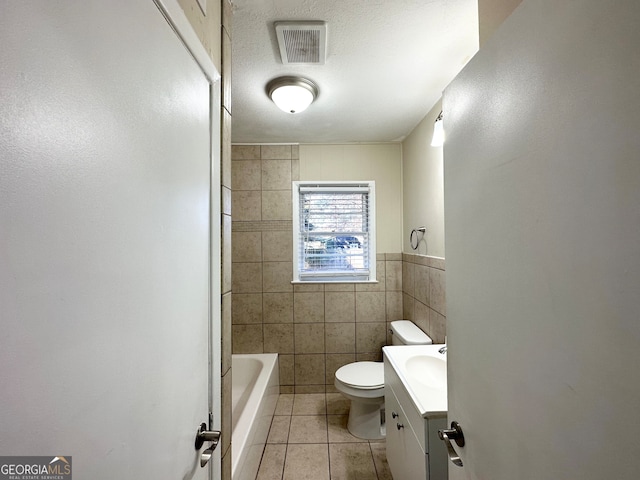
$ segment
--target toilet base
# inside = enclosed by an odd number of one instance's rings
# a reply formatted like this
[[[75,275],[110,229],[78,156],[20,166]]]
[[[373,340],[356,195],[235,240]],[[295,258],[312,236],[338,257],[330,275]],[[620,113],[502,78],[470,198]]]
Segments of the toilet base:
[[[347,427],[350,433],[356,437],[368,440],[376,440],[385,438],[384,426],[382,423],[382,417],[381,410],[384,404],[384,398],[380,398],[380,402],[373,403],[369,401],[363,402],[351,399],[351,401]]]

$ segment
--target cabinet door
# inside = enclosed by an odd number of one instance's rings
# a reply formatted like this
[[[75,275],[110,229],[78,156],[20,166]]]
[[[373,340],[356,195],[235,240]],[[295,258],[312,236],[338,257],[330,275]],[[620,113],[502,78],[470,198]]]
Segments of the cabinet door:
[[[412,431],[405,414],[391,388],[385,388],[386,443],[387,453],[387,460],[394,479],[405,480],[428,480],[427,457]]]
[[[430,418],[425,421],[427,431],[428,467],[430,480],[447,480],[448,476],[448,469],[449,463],[446,447],[444,443],[438,436],[438,429],[447,429],[447,417],[440,418]]]

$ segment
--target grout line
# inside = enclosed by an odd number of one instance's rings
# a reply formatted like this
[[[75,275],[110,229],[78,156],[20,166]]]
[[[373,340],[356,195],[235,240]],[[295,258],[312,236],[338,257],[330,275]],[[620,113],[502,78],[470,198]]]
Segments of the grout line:
[[[373,451],[371,446],[371,442],[369,441],[368,443],[372,461],[374,469],[376,476],[377,479],[379,479],[380,474],[379,474],[375,459]]]
[[[281,480],[284,480],[284,476],[287,462],[287,458],[289,454],[289,445],[287,442],[285,449],[285,455],[283,461],[282,469]]]
[[[289,440],[291,432],[292,416],[294,415],[290,414],[292,415],[289,415],[289,421],[288,425],[289,425],[287,432],[286,443],[288,449]],[[292,411],[293,409],[293,403],[292,405]],[[284,470],[284,464],[283,466],[283,472]]]
[[[331,450],[329,444],[327,444],[328,463],[329,473],[329,479],[333,478],[332,477],[332,471],[331,467],[332,463],[331,458]]]

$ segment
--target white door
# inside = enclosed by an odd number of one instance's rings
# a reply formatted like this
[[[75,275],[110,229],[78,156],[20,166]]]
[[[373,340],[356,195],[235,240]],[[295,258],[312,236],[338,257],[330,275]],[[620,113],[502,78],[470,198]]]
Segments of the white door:
[[[217,238],[210,214],[212,143],[210,81],[153,1],[38,1],[2,2],[0,17],[0,312],[0,455],[72,456],[74,479],[209,479],[210,467],[201,468],[194,441],[198,424],[209,420],[209,323],[216,320],[216,302],[210,302],[210,235]]]
[[[446,142],[444,151],[446,232],[449,393],[449,421],[459,421],[467,442],[459,451],[464,467],[449,466],[450,478],[494,480],[567,480],[638,479],[640,470],[640,410],[640,204],[640,90],[637,86],[640,62],[640,6],[637,2],[525,0],[446,90],[444,100]]]

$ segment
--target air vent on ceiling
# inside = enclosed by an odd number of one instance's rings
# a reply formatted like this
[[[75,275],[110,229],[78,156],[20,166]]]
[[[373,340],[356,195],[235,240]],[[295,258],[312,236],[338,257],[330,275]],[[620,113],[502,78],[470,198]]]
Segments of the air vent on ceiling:
[[[326,53],[326,23],[322,21],[280,21],[274,23],[281,56],[283,64],[324,64]]]

